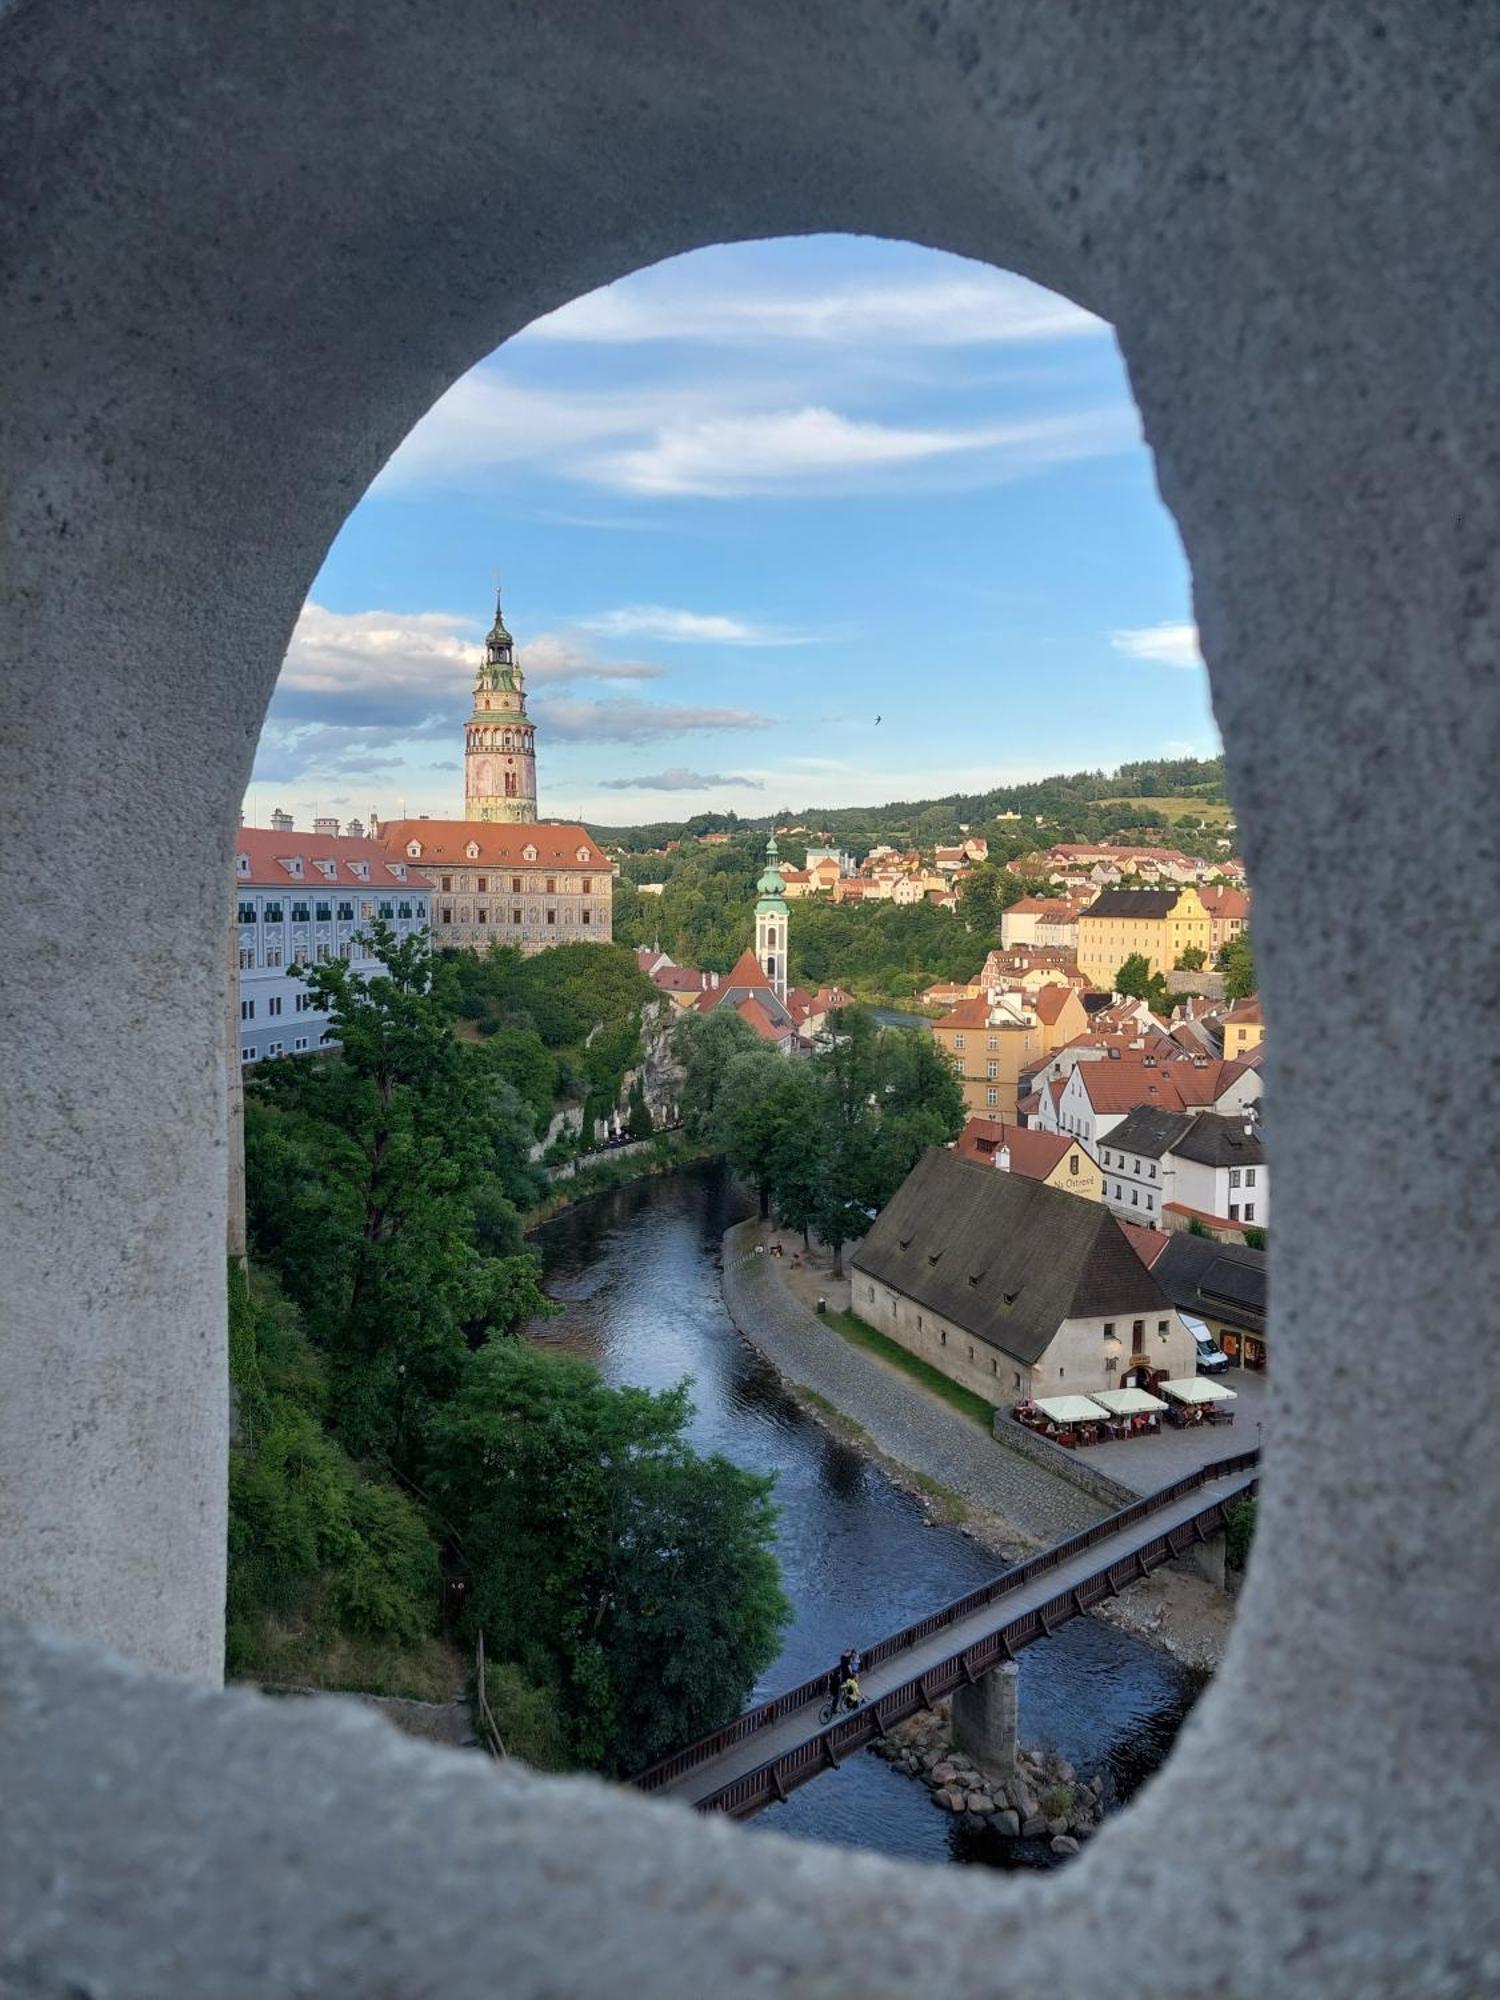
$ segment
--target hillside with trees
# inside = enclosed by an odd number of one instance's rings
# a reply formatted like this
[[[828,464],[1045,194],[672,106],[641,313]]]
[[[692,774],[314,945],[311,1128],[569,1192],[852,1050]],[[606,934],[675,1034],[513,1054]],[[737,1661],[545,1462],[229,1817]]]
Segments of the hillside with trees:
[[[580,945],[521,962],[513,952],[459,966],[376,925],[373,944],[383,970],[367,979],[337,960],[303,975],[342,1043],[338,1052],[261,1064],[246,1082],[245,1149],[251,1275],[231,1272],[231,1373],[236,1409],[230,1473],[228,1662],[238,1676],[432,1695],[455,1664],[440,1642],[439,1577],[462,1587],[458,1635],[470,1646],[481,1627],[494,1665],[490,1698],[512,1747],[545,1763],[626,1773],[728,1717],[777,1651],[785,1610],[772,1549],[771,1482],[688,1448],[686,1385],[657,1394],[606,1388],[591,1365],[535,1350],[520,1336],[550,1310],[521,1223],[547,1186],[529,1155],[562,1070],[603,1092],[630,1057],[647,986],[621,948]]]

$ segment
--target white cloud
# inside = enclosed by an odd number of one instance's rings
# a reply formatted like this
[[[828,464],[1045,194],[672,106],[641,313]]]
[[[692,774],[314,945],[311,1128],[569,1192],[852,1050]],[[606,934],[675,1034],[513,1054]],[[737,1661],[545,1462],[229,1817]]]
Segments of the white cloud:
[[[677,274],[642,273],[584,297],[534,323],[520,338],[553,343],[620,344],[668,340],[763,345],[773,342],[944,347],[1028,343],[1097,335],[1109,331],[1105,323],[1068,301],[1010,274],[983,270],[907,283],[855,279],[835,289],[815,285],[802,288],[706,290]]]
[[[769,726],[773,718],[747,710],[650,703],[628,698],[594,702],[563,698],[540,703],[535,714],[539,732],[555,740],[640,743],[688,731],[747,730]]]
[[[1135,411],[1124,407],[969,428],[916,428],[853,420],[823,406],[745,417],[713,417],[663,428],[650,443],[591,456],[585,470],[600,483],[640,495],[722,497],[787,493],[806,496],[868,490],[872,476],[934,463],[946,464],[945,484],[1000,483],[1057,464],[1113,454],[1130,448],[1139,436]]]
[[[700,773],[683,767],[672,767],[661,772],[622,778],[599,780],[601,787],[608,790],[635,790],[665,792],[681,792],[736,787],[761,790],[765,788],[762,780],[744,775]]]
[[[642,637],[670,643],[703,643],[763,647],[809,644],[811,636],[720,614],[706,614],[649,604],[622,607],[576,621],[580,630],[609,637]]]
[[[1194,668],[1203,666],[1196,627],[1193,623],[1164,622],[1151,627],[1118,630],[1111,633],[1110,643],[1117,650],[1131,657],[1177,668]]]
[[[384,725],[412,726],[435,716],[452,717],[467,704],[480,652],[485,621],[444,611],[402,613],[377,610],[337,614],[309,599],[294,629],[272,707],[272,718],[283,723],[319,722],[357,727]],[[663,676],[665,669],[649,662],[603,659],[567,634],[541,633],[519,645],[518,653],[529,685],[539,687],[597,680],[638,682]]]

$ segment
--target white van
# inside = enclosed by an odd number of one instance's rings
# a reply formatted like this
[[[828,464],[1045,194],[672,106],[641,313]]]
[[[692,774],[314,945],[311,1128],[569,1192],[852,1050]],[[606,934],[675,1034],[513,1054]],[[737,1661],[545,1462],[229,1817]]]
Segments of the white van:
[[[1229,1360],[1204,1322],[1193,1315],[1183,1313],[1179,1316],[1192,1335],[1197,1353],[1197,1372],[1207,1374],[1219,1373],[1228,1368]]]

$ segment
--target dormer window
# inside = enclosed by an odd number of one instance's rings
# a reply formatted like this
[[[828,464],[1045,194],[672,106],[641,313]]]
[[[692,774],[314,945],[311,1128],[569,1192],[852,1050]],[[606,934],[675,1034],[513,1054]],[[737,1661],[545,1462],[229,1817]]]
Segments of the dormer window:
[[[480,854],[480,848],[477,842],[471,840],[466,846],[464,851],[467,858],[471,860],[476,860]]]
[[[534,844],[528,843],[522,850],[524,860],[528,862],[535,862],[539,853]]]
[[[369,863],[362,861],[353,861],[349,864],[353,873],[361,880],[369,880]]]
[[[390,864],[390,872],[400,881],[404,882],[406,878],[406,869],[404,863],[397,862]]]
[[[250,868],[250,862],[248,854],[237,854],[236,861],[237,872],[241,875],[248,875]]]
[[[420,859],[423,850],[420,841],[414,840],[409,842],[406,851],[409,857],[414,860]]]
[[[586,863],[590,858],[590,850],[585,846],[580,846],[576,851],[576,859],[581,863]]]

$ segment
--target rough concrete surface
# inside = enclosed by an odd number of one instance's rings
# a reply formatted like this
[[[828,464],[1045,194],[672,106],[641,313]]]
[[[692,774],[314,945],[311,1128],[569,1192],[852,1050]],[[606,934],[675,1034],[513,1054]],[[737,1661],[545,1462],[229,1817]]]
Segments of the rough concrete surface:
[[[4,1325],[0,1330],[0,1504],[4,1602],[18,1614],[199,1682],[220,1670],[225,1452],[222,924],[235,812],[287,636],[334,532],[396,443],[466,367],[532,318],[621,273],[704,242],[838,228],[909,238],[991,261],[1056,287],[1114,322],[1186,556],[1256,902],[1280,1218],[1271,1247],[1277,1372],[1257,1553],[1225,1666],[1162,1777],[1055,1883],[945,1876],[739,1834],[584,1785],[497,1780],[479,1763],[400,1743],[378,1724],[163,1684],[64,1648],[16,1643],[3,1668],[5,1977],[22,1994],[378,1993],[510,1994],[893,1991],[1475,1996],[1500,1985],[1494,1596],[1500,1379],[1486,1358],[1500,1284],[1497,1021],[1500,485],[1499,34],[1494,7],[1451,0],[1164,6],[1137,0],[702,0],[526,7],[495,0],[20,2],[0,11],[0,621],[7,698],[0,761]]]

